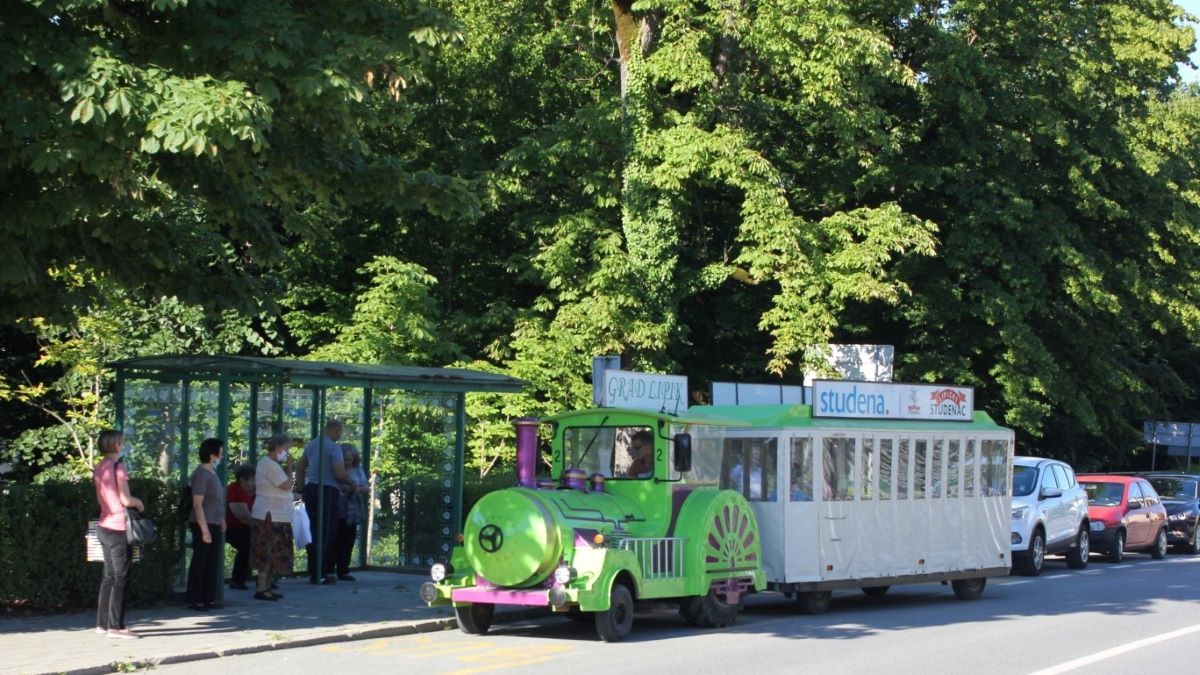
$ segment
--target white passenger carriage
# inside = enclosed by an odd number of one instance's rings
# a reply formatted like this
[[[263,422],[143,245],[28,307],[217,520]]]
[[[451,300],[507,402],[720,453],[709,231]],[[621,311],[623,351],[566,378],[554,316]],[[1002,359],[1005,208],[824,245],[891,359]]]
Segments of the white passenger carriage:
[[[692,407],[688,418],[713,418],[714,426],[687,425],[693,437],[693,469],[682,477],[685,483],[715,484],[743,493],[755,511],[762,538],[764,565],[770,589],[797,594],[808,611],[824,611],[832,589],[858,588],[875,595],[896,584],[949,581],[960,598],[971,599],[981,594],[987,577],[1009,574],[1010,468],[1014,433],[994,423],[985,413],[973,411],[973,390],[964,387],[818,380],[813,387],[813,405],[744,405]]]

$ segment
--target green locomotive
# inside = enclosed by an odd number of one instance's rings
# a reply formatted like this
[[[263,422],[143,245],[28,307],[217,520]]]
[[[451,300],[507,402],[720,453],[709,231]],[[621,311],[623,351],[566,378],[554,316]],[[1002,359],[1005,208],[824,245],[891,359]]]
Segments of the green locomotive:
[[[434,582],[422,586],[421,597],[431,605],[453,604],[461,630],[478,635],[489,630],[496,605],[544,606],[580,621],[592,620],[603,641],[620,641],[631,632],[635,601],[675,601],[684,620],[699,626],[723,626],[735,621],[744,594],[765,589],[760,533],[754,512],[740,492],[682,481],[691,466],[691,435],[680,431],[691,425],[727,424],[709,417],[695,419],[639,410],[608,408],[565,413],[547,420],[552,426],[553,479],[535,483],[537,420],[517,422],[517,486],[485,495],[467,515],[461,544],[454,547],[449,564],[435,565],[431,571]]]

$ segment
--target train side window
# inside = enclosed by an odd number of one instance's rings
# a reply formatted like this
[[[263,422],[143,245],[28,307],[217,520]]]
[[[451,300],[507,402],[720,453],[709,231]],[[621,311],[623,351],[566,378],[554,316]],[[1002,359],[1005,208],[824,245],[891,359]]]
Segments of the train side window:
[[[790,501],[797,502],[812,502],[814,480],[812,444],[810,437],[794,437],[791,442],[791,472]]]
[[[919,439],[914,442],[913,457],[914,475],[912,489],[912,499],[924,499],[926,495],[927,469],[929,446],[928,442],[923,439]]]
[[[738,491],[749,501],[776,501],[777,497],[776,483],[777,477],[777,446],[775,437],[760,437],[756,438],[732,438],[725,441],[721,487]]]
[[[965,447],[964,463],[963,494],[964,497],[971,497],[975,496],[976,476],[978,472],[978,465],[976,453],[975,439],[967,439]]]
[[[890,500],[892,496],[893,474],[893,441],[890,437],[883,439],[879,439],[879,468],[878,499],[883,500]]]
[[[870,500],[874,498],[874,487],[876,467],[874,452],[874,440],[868,437],[863,439],[862,445],[860,498],[863,500]]]
[[[948,498],[959,498],[960,475],[960,442],[958,439],[948,440],[946,492]]]
[[[822,473],[824,479],[823,498],[827,501],[853,501],[855,497],[855,438],[828,437],[823,440]]]
[[[984,440],[980,442],[981,458],[980,492],[984,496],[1007,496],[1009,487],[1007,480],[1008,450],[1008,441],[992,440]],[[1051,483],[1056,485],[1056,481]]]
[[[909,467],[909,458],[911,450],[911,444],[910,440],[905,438],[899,441],[899,450],[896,456],[895,473],[895,480],[894,484],[896,488],[895,493],[898,500],[908,500]]]
[[[932,443],[931,452],[931,459],[929,469],[931,488],[931,498],[941,498],[943,493],[944,474],[945,470],[944,457],[945,457],[944,448],[945,443],[943,439],[934,439]]]

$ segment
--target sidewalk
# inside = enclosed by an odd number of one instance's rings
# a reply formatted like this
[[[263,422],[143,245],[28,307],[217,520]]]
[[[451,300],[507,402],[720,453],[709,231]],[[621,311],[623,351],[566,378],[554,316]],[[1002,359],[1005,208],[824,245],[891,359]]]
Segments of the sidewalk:
[[[195,612],[180,604],[128,612],[127,625],[144,637],[138,640],[118,640],[94,633],[95,612],[25,618],[0,618],[0,653],[4,654],[3,672],[29,674],[54,673],[110,673],[132,665],[149,666],[358,639],[377,638],[442,630],[456,626],[450,607],[428,608],[418,598],[418,588],[428,578],[416,575],[355,571],[356,581],[327,586],[311,586],[305,576],[281,581],[279,591],[286,597],[274,603],[252,599],[252,592],[225,589],[224,610]],[[527,610],[514,610],[524,617]]]

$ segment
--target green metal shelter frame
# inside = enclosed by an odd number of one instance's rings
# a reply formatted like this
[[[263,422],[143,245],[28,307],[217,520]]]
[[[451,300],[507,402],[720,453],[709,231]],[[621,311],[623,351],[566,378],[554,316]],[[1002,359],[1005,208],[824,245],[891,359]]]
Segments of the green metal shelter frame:
[[[283,393],[285,387],[312,389],[311,437],[323,432],[327,390],[331,387],[362,390],[362,431],[361,446],[364,472],[369,473],[374,390],[401,390],[452,395],[455,401],[453,458],[450,495],[451,517],[448,544],[461,532],[465,445],[465,395],[469,392],[517,393],[525,386],[524,381],[506,376],[465,369],[360,364],[222,355],[160,355],[121,360],[107,364],[115,373],[116,429],[126,429],[126,386],[131,381],[144,380],[181,386],[180,413],[180,433],[178,446],[180,481],[187,481],[187,459],[192,450],[188,435],[192,384],[216,382],[218,389],[216,436],[229,448],[232,401],[231,385],[250,386],[250,418],[257,421],[259,392],[266,388],[273,388],[272,427],[276,433],[283,430]],[[248,446],[252,460],[259,442],[256,422],[249,425]],[[323,552],[318,545],[316,560],[309,562],[321,570]],[[322,524],[319,518],[313,540],[322,541]],[[222,483],[227,483],[226,464],[223,460],[220,472]],[[359,564],[365,566],[365,547],[359,546]],[[317,475],[325,470],[322,453]],[[325,504],[319,503],[317,508],[324,512]]]

